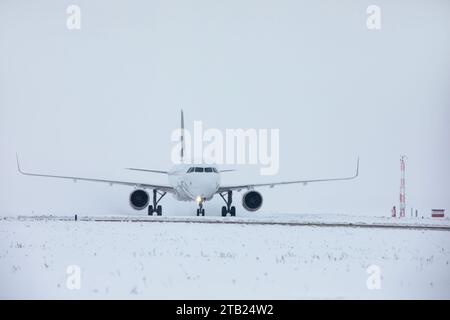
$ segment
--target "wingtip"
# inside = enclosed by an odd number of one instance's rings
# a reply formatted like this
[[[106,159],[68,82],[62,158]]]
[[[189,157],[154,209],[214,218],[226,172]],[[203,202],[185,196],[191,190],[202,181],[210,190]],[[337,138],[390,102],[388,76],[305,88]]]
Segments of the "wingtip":
[[[17,168],[19,172],[23,174],[23,173],[20,167],[19,156],[17,152],[16,153],[16,158]]]

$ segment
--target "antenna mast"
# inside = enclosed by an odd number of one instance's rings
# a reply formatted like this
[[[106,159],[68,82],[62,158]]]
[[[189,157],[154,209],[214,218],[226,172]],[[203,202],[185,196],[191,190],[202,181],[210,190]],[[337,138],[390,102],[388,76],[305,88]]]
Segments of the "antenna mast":
[[[400,204],[399,211],[400,209],[399,216],[400,218],[405,217],[406,204],[405,185],[405,160],[408,158],[404,155],[402,155],[400,159],[401,178],[400,181],[400,196],[399,201],[400,199]]]

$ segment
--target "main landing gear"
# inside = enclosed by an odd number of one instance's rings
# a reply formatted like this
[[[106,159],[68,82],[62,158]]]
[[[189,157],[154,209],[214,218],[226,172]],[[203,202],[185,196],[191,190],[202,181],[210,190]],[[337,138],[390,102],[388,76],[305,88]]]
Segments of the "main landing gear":
[[[156,213],[159,216],[163,215],[162,214],[162,206],[158,204],[162,198],[166,195],[166,192],[159,192],[158,190],[154,189],[153,190],[153,205],[149,205],[148,210],[148,215],[150,216],[154,214],[152,213]]]
[[[232,191],[231,190],[224,192],[220,193],[220,195],[225,202],[226,204],[227,205],[222,207],[222,217],[223,217],[227,216],[228,212],[231,216],[236,216],[236,210],[235,206],[231,206],[232,202]],[[225,198],[225,193],[227,196],[227,198]]]

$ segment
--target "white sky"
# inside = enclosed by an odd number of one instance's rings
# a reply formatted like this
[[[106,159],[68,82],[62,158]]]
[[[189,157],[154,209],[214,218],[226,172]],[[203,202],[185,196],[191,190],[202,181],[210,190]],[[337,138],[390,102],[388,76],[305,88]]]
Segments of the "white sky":
[[[450,86],[450,2],[446,0],[398,1],[260,1],[166,1],[43,1],[0,0],[0,214],[137,214],[127,203],[131,188],[20,176],[15,168],[15,152],[20,152],[24,169],[40,172],[148,182],[166,182],[165,176],[125,171],[125,167],[142,167],[164,170],[170,168],[171,133],[179,124],[179,108],[184,108],[186,126],[192,128],[193,120],[201,120],[209,128],[280,128],[280,173],[274,177],[259,177],[259,167],[242,167],[240,173],[226,173],[224,183],[331,177],[353,174],[357,155],[361,157],[360,176],[356,181],[260,189],[264,197],[262,212],[340,213],[374,215],[389,215],[392,205],[398,205],[399,187],[399,156],[407,154],[407,207],[418,208],[421,214],[428,216],[431,208],[450,208],[449,188]],[[163,199],[164,215],[194,214],[195,203],[178,203],[170,197]],[[372,4],[380,5],[382,12],[382,30],[372,32],[366,28],[366,7]],[[81,6],[81,31],[69,31],[66,27],[66,9],[70,3]],[[207,214],[218,215],[223,201],[219,197],[206,205]],[[242,211],[240,195],[235,195],[238,211]]]

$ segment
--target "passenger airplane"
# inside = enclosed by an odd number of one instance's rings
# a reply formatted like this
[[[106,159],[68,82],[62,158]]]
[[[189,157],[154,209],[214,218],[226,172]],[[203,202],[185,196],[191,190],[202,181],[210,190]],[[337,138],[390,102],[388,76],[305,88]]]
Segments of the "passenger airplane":
[[[242,199],[242,203],[244,208],[249,211],[257,211],[262,205],[263,199],[261,194],[253,189],[260,187],[293,184],[305,184],[315,182],[350,180],[358,177],[359,167],[359,158],[358,158],[355,175],[349,177],[324,179],[284,181],[265,183],[233,185],[221,185],[220,173],[228,170],[218,170],[216,166],[200,164],[190,165],[183,163],[184,148],[184,135],[181,134],[180,140],[181,144],[181,164],[176,165],[169,171],[165,171],[131,168],[126,168],[130,170],[167,174],[169,184],[164,184],[141,183],[111,180],[55,175],[51,175],[38,173],[26,172],[21,169],[18,155],[16,154],[18,171],[23,175],[86,181],[107,183],[111,185],[116,184],[130,186],[136,189],[130,193],[129,203],[134,210],[142,210],[148,207],[148,215],[155,213],[159,216],[162,215],[162,206],[158,204],[164,196],[168,193],[172,194],[176,200],[183,201],[195,201],[198,203],[197,216],[205,216],[205,211],[203,207],[204,202],[212,199],[218,193],[225,202],[221,212],[223,217],[229,215],[236,216],[236,208],[232,204],[232,195],[233,191],[247,190]],[[184,122],[183,111],[181,111],[181,132],[183,133],[184,129]],[[152,189],[153,193],[152,204],[149,205],[150,201],[150,196],[145,189]]]

